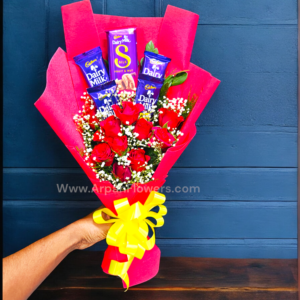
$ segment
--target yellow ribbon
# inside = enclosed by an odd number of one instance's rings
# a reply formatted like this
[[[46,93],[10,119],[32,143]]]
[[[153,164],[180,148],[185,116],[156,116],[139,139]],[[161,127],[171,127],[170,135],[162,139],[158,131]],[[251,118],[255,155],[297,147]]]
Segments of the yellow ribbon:
[[[138,202],[130,206],[127,198],[124,198],[114,201],[114,206],[118,215],[114,214],[110,209],[106,208],[101,209],[94,212],[93,217],[94,221],[98,224],[109,223],[114,223],[109,230],[106,239],[108,245],[114,246],[119,248],[120,253],[127,255],[128,261],[126,262],[111,261],[109,269],[109,274],[117,276],[123,279],[128,289],[129,285],[129,278],[127,272],[134,258],[135,257],[141,259],[143,256],[146,250],[151,250],[155,244],[155,233],[154,228],[163,226],[164,222],[163,216],[167,214],[167,208],[163,204],[165,201],[165,195],[155,192],[151,192],[144,205]],[[103,212],[112,218],[108,220],[104,220],[101,213]],[[149,226],[153,233],[152,237],[148,240]],[[158,206],[159,210],[157,213],[150,210],[157,206]],[[155,218],[156,224],[146,218]]]

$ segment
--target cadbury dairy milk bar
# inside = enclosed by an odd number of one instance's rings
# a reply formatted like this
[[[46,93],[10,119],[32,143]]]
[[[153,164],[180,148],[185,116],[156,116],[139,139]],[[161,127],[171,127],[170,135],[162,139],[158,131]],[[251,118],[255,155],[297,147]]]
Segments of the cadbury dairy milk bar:
[[[103,61],[102,54],[100,47],[95,48],[74,57],[74,60],[76,64],[80,67],[83,74],[90,88],[104,83],[108,81],[109,81],[109,77]]]
[[[154,77],[159,78],[164,78],[167,66],[171,60],[170,58],[165,57],[165,56],[154,53],[153,52],[145,51],[144,54],[144,58],[143,65],[141,73],[144,74]]]
[[[137,54],[137,49],[136,28],[126,28],[117,30],[107,31],[108,47],[108,55],[110,75],[110,80],[116,80],[117,85],[119,90],[126,89],[134,89],[136,81],[138,69]]]
[[[149,113],[153,110],[153,106],[157,103],[161,88],[163,85],[164,80],[163,78],[161,79],[149,76],[144,74],[140,74],[138,78],[138,84],[137,88],[135,101],[138,103],[143,104],[145,108],[145,111]]]
[[[115,81],[110,81],[100,85],[99,85],[95,87],[88,88],[87,91],[94,101],[98,109],[104,114],[108,117],[114,114],[112,107],[112,105],[117,104],[118,104],[118,98],[116,89],[117,87]]]

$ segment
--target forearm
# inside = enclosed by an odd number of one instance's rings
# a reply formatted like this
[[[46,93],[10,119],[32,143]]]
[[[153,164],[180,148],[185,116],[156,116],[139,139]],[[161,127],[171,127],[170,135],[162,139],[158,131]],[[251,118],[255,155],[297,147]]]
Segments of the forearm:
[[[72,250],[76,249],[80,241],[80,236],[77,232],[76,222],[46,237],[23,249],[18,252],[3,259],[3,300],[20,300],[27,299],[31,294],[53,270]]]

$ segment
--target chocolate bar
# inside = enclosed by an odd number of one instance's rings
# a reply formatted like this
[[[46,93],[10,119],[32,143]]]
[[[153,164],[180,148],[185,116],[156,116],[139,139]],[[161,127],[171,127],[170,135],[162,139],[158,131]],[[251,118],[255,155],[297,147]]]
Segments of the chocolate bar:
[[[149,76],[144,74],[140,74],[138,78],[138,86],[137,88],[135,101],[138,103],[143,104],[145,108],[145,112],[152,113],[153,107],[157,103],[161,88],[162,88],[164,80],[159,78]]]
[[[117,104],[118,104],[118,99],[117,90],[116,92],[117,87],[115,81],[110,81],[95,87],[88,88],[87,91],[94,101],[97,107],[97,109],[100,109],[102,113],[108,117],[114,114],[112,107],[112,105]]]
[[[83,74],[90,88],[91,87],[97,86],[106,82],[109,81],[109,77],[102,57],[102,52],[99,46],[95,48],[74,57],[74,60],[76,64],[80,67]]]
[[[145,51],[144,54],[145,54],[142,68],[141,73],[147,75],[158,78],[164,78],[167,66],[171,60],[170,58],[165,57],[165,56],[154,53],[153,52]]]
[[[110,80],[116,80],[119,89],[135,89],[135,86],[138,69],[137,56],[137,49],[136,28],[126,28],[117,30],[107,31],[108,47],[108,55],[110,75]]]

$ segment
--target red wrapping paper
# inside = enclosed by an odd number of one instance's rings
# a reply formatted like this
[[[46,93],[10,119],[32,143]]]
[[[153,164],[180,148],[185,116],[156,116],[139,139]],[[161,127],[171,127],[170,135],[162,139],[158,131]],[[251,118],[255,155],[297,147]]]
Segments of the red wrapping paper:
[[[191,55],[199,16],[191,12],[168,5],[164,18],[133,18],[94,14],[89,0],[85,0],[61,7],[62,12],[67,54],[60,47],[51,59],[47,72],[47,83],[45,91],[35,104],[37,108],[62,141],[72,154],[91,181],[95,186],[94,191],[104,205],[116,214],[113,204],[114,200],[127,197],[131,205],[139,200],[143,205],[152,190],[158,190],[164,183],[169,171],[195,135],[196,131],[195,123],[216,89],[220,82],[209,73],[189,62]],[[138,60],[142,58],[147,43],[152,40],[160,53],[172,59],[168,67],[167,75],[182,70],[189,70],[187,79],[184,84],[169,89],[168,98],[179,97],[186,98],[190,95],[196,94],[198,98],[195,106],[187,119],[184,123],[181,130],[184,134],[177,143],[175,147],[168,149],[154,174],[155,180],[143,185],[134,184],[127,192],[108,192],[104,189],[113,188],[109,182],[98,182],[94,172],[88,167],[79,153],[78,149],[84,148],[82,138],[73,121],[73,117],[83,105],[81,97],[86,90],[87,85],[79,69],[74,62],[73,57],[95,47],[100,46],[103,52],[103,56],[107,59],[107,47],[106,30],[131,26],[137,26],[137,40]],[[160,250],[156,245],[152,250],[146,252],[142,259],[134,259],[128,272],[131,286],[144,282],[155,276],[159,270]],[[117,247],[108,246],[102,264],[103,271],[108,272],[110,260],[127,261],[127,256],[120,253]],[[137,189],[141,185],[144,189]]]

